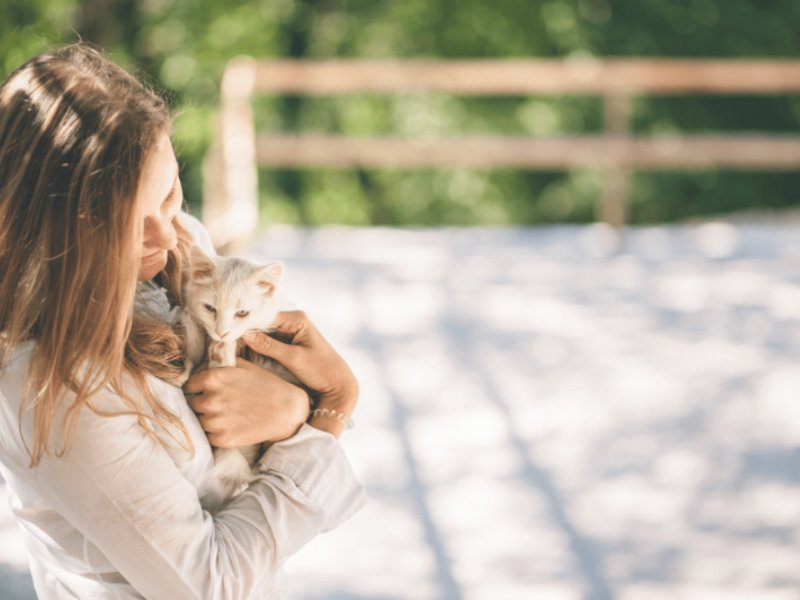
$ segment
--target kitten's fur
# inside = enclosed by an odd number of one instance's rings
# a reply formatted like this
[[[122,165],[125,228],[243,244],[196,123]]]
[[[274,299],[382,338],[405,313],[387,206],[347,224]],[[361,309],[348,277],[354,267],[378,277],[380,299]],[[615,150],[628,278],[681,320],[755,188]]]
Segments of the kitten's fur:
[[[191,252],[191,262],[184,288],[184,321],[187,333],[189,363],[186,375],[207,356],[210,368],[235,365],[239,338],[248,331],[267,331],[282,307],[276,292],[284,269],[280,261],[261,266],[238,258],[210,257],[195,245]],[[233,449],[214,448],[215,464],[206,483],[201,502],[208,511],[217,512],[236,493],[253,479],[253,465],[258,457],[259,445]],[[256,363],[292,383],[300,385],[294,376],[280,364],[268,358],[257,356],[250,356]]]

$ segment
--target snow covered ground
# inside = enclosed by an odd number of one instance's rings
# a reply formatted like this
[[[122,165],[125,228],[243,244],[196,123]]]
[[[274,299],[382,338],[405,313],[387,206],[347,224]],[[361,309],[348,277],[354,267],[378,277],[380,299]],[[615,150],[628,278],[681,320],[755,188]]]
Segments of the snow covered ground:
[[[288,563],[293,600],[424,600],[797,598],[800,579],[800,228],[787,224],[719,223],[629,230],[620,252],[615,252],[611,232],[599,225],[499,230],[271,229],[250,248],[251,256],[280,257],[287,265],[286,289],[350,361],[363,385],[356,426],[342,440],[371,497],[367,507],[339,529],[315,539]],[[3,502],[0,517],[0,598],[32,598],[16,529]]]

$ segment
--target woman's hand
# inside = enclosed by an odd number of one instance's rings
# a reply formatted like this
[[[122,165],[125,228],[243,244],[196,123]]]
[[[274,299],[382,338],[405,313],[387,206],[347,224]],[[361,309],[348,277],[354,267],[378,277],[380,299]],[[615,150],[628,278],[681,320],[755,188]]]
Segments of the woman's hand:
[[[222,448],[240,447],[265,442],[276,442],[293,436],[309,416],[309,400],[306,391],[239,357],[236,366],[202,370],[192,375],[184,386],[190,406],[198,415],[199,422],[207,434],[211,445]]]
[[[271,326],[292,339],[290,344],[284,343],[262,333],[251,333],[242,337],[248,346],[260,354],[275,359],[293,373],[298,380],[319,394],[319,408],[327,408],[349,417],[354,411],[358,398],[358,384],[352,372],[346,363],[319,332],[302,311],[285,311],[280,313]],[[313,418],[310,424],[338,437],[346,426],[334,417],[321,415]]]

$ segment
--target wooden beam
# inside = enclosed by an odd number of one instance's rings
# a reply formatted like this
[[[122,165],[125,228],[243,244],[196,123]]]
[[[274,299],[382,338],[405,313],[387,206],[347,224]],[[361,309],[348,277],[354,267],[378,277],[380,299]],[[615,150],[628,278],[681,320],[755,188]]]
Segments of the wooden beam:
[[[448,167],[558,169],[582,167],[653,169],[688,168],[727,168],[765,170],[800,169],[800,136],[786,137],[751,135],[633,138],[626,136],[586,136],[566,138],[473,137],[434,139],[380,138],[360,138],[314,135],[259,135],[256,141],[256,160],[260,166],[352,168],[356,167],[435,168]]]
[[[581,58],[532,60],[513,59],[469,60],[333,60],[321,61],[265,60],[258,61],[242,59],[233,62],[230,67],[240,74],[237,80],[248,82],[254,92],[284,94],[333,95],[360,92],[390,93],[427,91],[469,95],[582,94],[620,94],[638,93],[661,94],[703,93],[722,94],[772,94],[800,92],[800,60],[782,59],[758,60],[723,59],[606,59]]]
[[[208,200],[210,227],[226,240],[254,227],[257,213],[256,166],[348,168],[359,167],[428,168],[468,167],[473,168],[567,169],[592,166],[606,171],[606,188],[598,215],[607,222],[620,226],[624,221],[628,170],[635,169],[688,169],[719,168],[765,170],[795,170],[800,168],[800,136],[761,135],[721,135],[632,138],[627,131],[630,96],[637,94],[800,94],[800,60],[786,59],[755,60],[725,59],[602,59],[414,60],[341,60],[319,61],[259,60],[241,56],[228,63],[222,82],[222,129],[217,159],[207,163],[216,184],[208,190],[221,196],[216,207]],[[597,136],[538,138],[492,136],[437,139],[377,138],[350,138],[320,135],[254,135],[250,101],[256,93],[281,94],[334,95],[366,92],[383,94],[427,92],[479,95],[579,94],[605,97],[605,134]]]
[[[596,206],[597,219],[611,225],[617,229],[621,228],[626,221],[628,191],[629,185],[629,170],[620,164],[606,169],[603,175],[603,193]],[[604,97],[603,108],[604,131],[606,136],[628,136],[631,107],[630,95],[622,94],[609,94]]]

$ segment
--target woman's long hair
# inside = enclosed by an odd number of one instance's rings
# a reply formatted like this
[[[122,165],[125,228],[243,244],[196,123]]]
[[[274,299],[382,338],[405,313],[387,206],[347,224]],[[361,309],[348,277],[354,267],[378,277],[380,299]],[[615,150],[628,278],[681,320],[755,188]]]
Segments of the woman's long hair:
[[[134,315],[133,308],[144,228],[135,199],[145,160],[160,137],[171,130],[171,119],[165,102],[147,86],[85,44],[76,44],[31,59],[10,75],[0,88],[0,370],[10,360],[21,341],[34,340],[26,407],[33,403],[32,467],[39,463],[44,453],[60,456],[68,447],[83,406],[105,415],[134,414],[148,433],[154,435],[156,426],[169,433],[182,447],[192,451],[191,439],[179,418],[159,402],[147,385],[146,374],[169,378],[181,372],[184,343],[181,336],[164,323]],[[181,266],[189,244],[187,233],[179,229],[179,243],[159,277],[173,302],[181,302]],[[125,402],[126,410],[109,414],[93,404],[92,395],[108,386]],[[62,443],[54,449],[49,442],[56,417],[63,409]],[[137,393],[129,393],[131,381]]]

